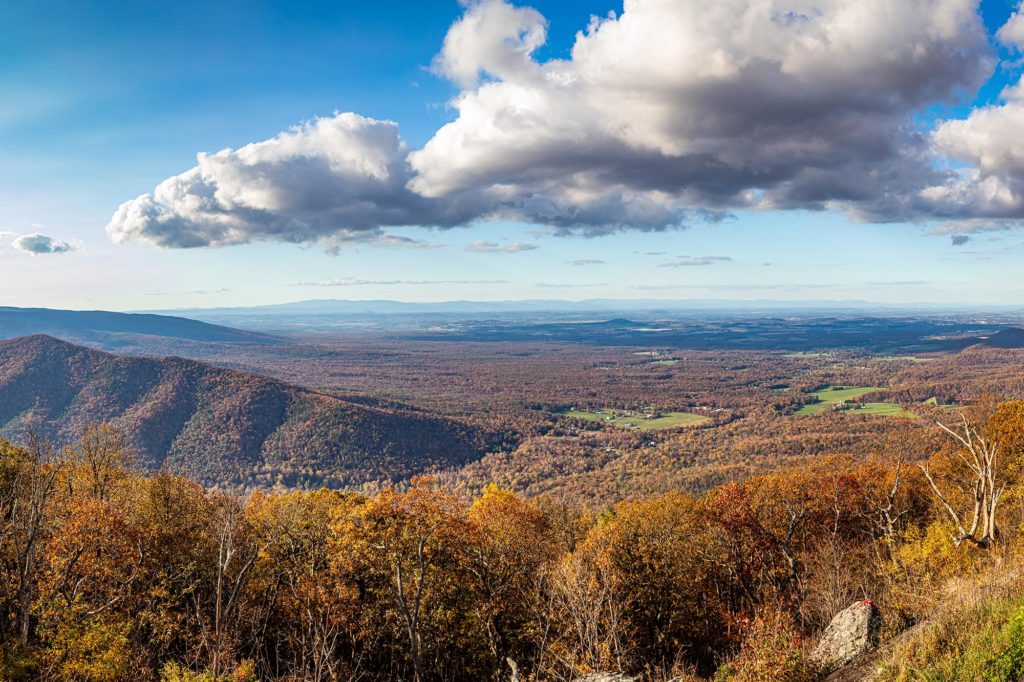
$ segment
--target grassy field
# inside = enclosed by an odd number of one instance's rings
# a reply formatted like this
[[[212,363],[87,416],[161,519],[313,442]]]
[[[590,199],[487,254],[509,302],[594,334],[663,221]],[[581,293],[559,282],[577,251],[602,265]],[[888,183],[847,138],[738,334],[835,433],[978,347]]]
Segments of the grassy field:
[[[604,421],[605,417],[604,415],[599,413],[576,410],[564,412],[565,416],[588,421]]]
[[[890,403],[862,403],[863,407],[854,407],[848,411],[853,414],[860,414],[880,416],[915,418],[917,415],[898,404]]]
[[[869,393],[887,390],[882,387],[858,387],[830,386],[814,394],[820,402],[804,405],[795,413],[802,416],[816,414],[827,410],[831,410],[834,405],[841,402],[855,399]],[[874,403],[878,405],[883,403]]]
[[[676,365],[679,361],[675,359],[662,359],[656,360],[650,362],[649,364],[654,365],[659,365],[663,366]]]
[[[597,422],[601,422],[624,428],[633,428],[643,430],[659,430],[707,423],[711,420],[705,416],[684,412],[666,412],[657,417],[648,419],[641,415],[630,415],[610,411],[606,412],[577,411],[565,412],[566,416]]]

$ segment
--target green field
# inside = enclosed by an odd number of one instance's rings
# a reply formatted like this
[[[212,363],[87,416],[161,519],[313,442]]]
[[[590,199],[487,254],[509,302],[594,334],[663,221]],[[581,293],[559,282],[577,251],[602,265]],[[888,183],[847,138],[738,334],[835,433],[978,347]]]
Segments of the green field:
[[[679,361],[675,359],[663,359],[659,360],[655,360],[648,363],[652,365],[657,365],[666,366],[678,364]]]
[[[564,413],[566,416],[596,422],[601,422],[623,428],[633,428],[643,430],[659,430],[707,423],[711,420],[705,416],[684,412],[666,412],[657,417],[648,419],[641,415],[624,414],[619,412],[610,411],[604,412],[591,412],[575,410]]]
[[[605,417],[603,414],[599,413],[576,410],[572,410],[563,413],[565,416],[588,421],[604,421]]]
[[[863,403],[861,407],[852,406],[849,412],[855,414],[861,414],[879,416],[915,418],[917,415],[898,404],[890,403]]]
[[[882,387],[857,387],[831,386],[812,394],[820,401],[802,406],[795,414],[802,416],[816,414],[827,410],[831,410],[834,405],[841,402],[855,399],[869,393],[887,390]]]

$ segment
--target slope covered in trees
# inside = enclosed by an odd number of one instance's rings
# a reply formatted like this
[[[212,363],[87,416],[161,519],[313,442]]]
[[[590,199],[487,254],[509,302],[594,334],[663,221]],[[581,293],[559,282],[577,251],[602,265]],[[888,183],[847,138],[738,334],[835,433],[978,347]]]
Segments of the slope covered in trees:
[[[903,449],[861,462],[839,456],[717,487],[704,494],[671,493],[614,505],[596,513],[549,497],[525,498],[494,486],[465,498],[424,479],[367,495],[329,490],[236,496],[204,489],[183,477],[133,474],[130,450],[111,427],[87,428],[74,447],[58,449],[36,440],[21,448],[0,442],[0,678],[7,680],[414,680],[579,680],[595,670],[622,671],[646,682],[812,682],[828,674],[809,647],[838,611],[869,598],[881,612],[880,637],[897,642],[852,679],[1017,680],[1024,674],[1022,572],[1024,402],[975,407],[961,425],[955,416],[945,437],[939,446],[907,441]],[[966,536],[959,526],[979,509],[971,493],[977,476],[990,477],[1004,501],[989,508],[996,521],[973,526]],[[976,445],[1003,453],[986,471],[974,472]]]
[[[283,485],[289,487],[357,485],[378,480],[399,480],[435,468],[456,466],[478,457],[488,447],[483,432],[459,422],[408,409],[385,409],[348,402],[257,375],[227,370],[180,358],[123,357],[83,348],[44,335],[0,342],[0,435],[23,441],[31,431],[64,444],[74,440],[86,424],[113,422],[125,435],[145,466],[186,472],[205,483],[230,487]]]

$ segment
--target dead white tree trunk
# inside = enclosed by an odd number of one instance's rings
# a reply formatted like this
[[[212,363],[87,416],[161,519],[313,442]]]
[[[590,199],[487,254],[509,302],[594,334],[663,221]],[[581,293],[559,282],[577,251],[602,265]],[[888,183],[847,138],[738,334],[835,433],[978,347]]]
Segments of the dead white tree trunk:
[[[954,543],[958,546],[967,540],[983,547],[989,546],[998,536],[996,517],[997,507],[1005,489],[1005,482],[999,481],[998,462],[998,444],[984,437],[976,427],[961,413],[962,422],[956,430],[941,423],[937,425],[958,441],[962,448],[956,451],[956,456],[967,470],[968,476],[959,482],[960,493],[970,501],[970,524],[965,526],[966,509],[958,511],[950,501],[948,494],[944,493],[926,464],[919,465],[935,495],[955,526]]]

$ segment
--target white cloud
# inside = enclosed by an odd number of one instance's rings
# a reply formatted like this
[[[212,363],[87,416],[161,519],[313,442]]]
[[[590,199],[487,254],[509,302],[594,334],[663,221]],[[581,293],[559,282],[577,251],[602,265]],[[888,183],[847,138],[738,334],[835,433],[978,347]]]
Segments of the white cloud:
[[[949,120],[940,124],[931,136],[938,152],[967,165],[945,183],[930,186],[922,191],[922,196],[932,204],[931,210],[954,221],[942,231],[949,232],[974,232],[982,230],[1000,230],[1009,227],[1005,221],[1024,218],[1024,133],[1024,82],[1020,82],[1003,92],[1004,103],[975,109],[966,119]]]
[[[660,264],[658,267],[671,268],[708,266],[723,262],[730,262],[734,259],[724,256],[705,256],[703,257],[682,257],[676,260]]]
[[[546,42],[547,21],[538,11],[528,7],[515,7],[505,2],[470,3],[467,11],[449,30],[445,38],[442,50],[432,63],[435,72],[447,75],[464,87],[472,87],[478,83],[482,74],[505,80],[527,77],[539,67],[532,59],[532,53]]]
[[[49,236],[39,233],[35,233],[18,236],[11,244],[14,249],[35,255],[66,253],[77,249],[77,246],[65,241],[55,239]]]
[[[1024,50],[1024,12],[1018,9],[1011,17],[998,31],[996,35],[997,39],[1005,45],[1015,47],[1020,50]]]
[[[344,112],[329,118],[320,118],[271,139],[237,149],[198,155],[198,166],[159,185],[156,190],[121,205],[106,228],[114,242],[137,240],[167,247],[221,246],[259,240],[307,242],[330,237],[339,242],[389,238],[381,228],[398,225],[456,226],[477,215],[479,210],[461,211],[459,201],[439,201],[421,196],[405,188],[411,176],[406,161],[407,150],[395,124]]]
[[[892,189],[921,187],[933,173],[925,159],[926,145],[909,124],[912,113],[935,101],[953,101],[960,89],[977,87],[989,72],[992,63],[974,0],[718,0],[631,0],[621,15],[595,20],[576,40],[570,59],[520,64],[537,46],[538,17],[521,17],[516,40],[487,22],[502,16],[499,0],[471,3],[458,32],[470,21],[489,42],[465,56],[450,76],[461,83],[474,69],[490,76],[455,98],[459,116],[409,159],[416,173],[410,186],[425,196],[442,197],[486,192],[506,216],[596,232],[620,226],[659,228],[687,222],[693,209],[844,207],[863,217],[888,219],[910,209]],[[453,63],[447,40],[440,62]],[[494,64],[517,63],[515,69],[491,69]]]
[[[488,253],[507,254],[535,250],[539,248],[538,244],[519,242],[502,245],[492,241],[483,240],[479,240],[467,245],[465,250],[469,252],[480,253]]]
[[[445,245],[387,232],[381,229],[357,230],[344,229],[323,238],[321,242],[329,255],[338,255],[346,246],[361,245],[367,245],[385,248],[431,249],[444,248]]]
[[[198,157],[197,166],[120,207],[106,228],[115,241],[139,240],[165,247],[218,246],[264,240],[325,243],[332,252],[350,244],[431,246],[387,231],[396,226],[456,227],[484,219],[515,219],[545,225],[561,233],[599,234],[622,228],[657,230],[722,219],[737,209],[834,209],[868,221],[1015,218],[1022,216],[1018,145],[993,146],[996,133],[1022,129],[1015,91],[1007,91],[1007,105],[941,124],[932,136],[920,130],[914,116],[936,103],[951,103],[982,84],[995,62],[974,0],[626,0],[622,14],[596,18],[576,36],[569,58],[541,60],[535,56],[546,40],[547,22],[538,11],[499,0],[466,0],[464,15],[451,27],[431,68],[463,88],[451,103],[457,115],[418,150],[407,149],[395,123],[344,113],[317,119],[265,141]],[[481,240],[467,250],[495,253],[536,248],[533,244],[501,246]],[[998,33],[1004,43],[1020,44],[1021,19],[1018,15]],[[969,165],[967,170],[936,162],[936,153]]]

